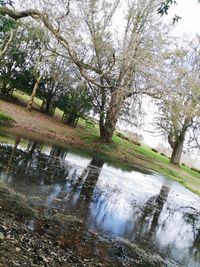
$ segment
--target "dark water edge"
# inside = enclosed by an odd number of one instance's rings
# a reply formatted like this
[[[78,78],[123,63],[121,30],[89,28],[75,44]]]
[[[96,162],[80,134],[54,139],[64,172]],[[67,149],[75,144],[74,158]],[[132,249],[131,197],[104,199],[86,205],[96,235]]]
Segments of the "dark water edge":
[[[126,171],[130,171],[134,170],[145,173],[150,174],[155,172],[140,165],[133,163],[132,164],[126,161],[118,161],[108,156],[102,152],[97,151],[92,149],[88,147],[80,147],[80,146],[73,143],[71,144],[55,139],[50,138],[40,135],[36,133],[28,133],[31,134],[27,136],[27,133],[21,133],[18,137],[28,142],[28,140],[36,141],[36,142],[51,146],[54,145],[61,148],[65,149],[75,154],[80,156],[92,158],[98,154],[98,158],[102,160],[108,164],[118,169],[121,169]],[[15,140],[16,136],[13,135],[7,132],[6,128],[2,129],[0,127],[0,136],[4,136],[6,138],[4,139],[9,138],[7,142],[5,141],[4,143],[9,143],[9,140]]]
[[[181,266],[200,266],[200,198],[177,183],[169,180],[162,176],[151,172],[134,169],[127,171],[108,165],[103,159],[97,155],[92,154],[85,157],[69,149],[52,144],[46,144],[32,140],[16,138],[13,145],[5,144],[0,145],[0,213],[2,218],[0,222],[0,232],[6,237],[7,231],[3,227],[5,221],[18,232],[25,231],[25,235],[30,235],[36,245],[41,236],[41,251],[34,245],[34,252],[27,260],[32,261],[37,253],[44,255],[39,257],[41,261],[37,261],[36,266]],[[49,252],[55,249],[61,254],[65,252],[75,257],[73,264],[69,262],[67,256],[60,265]],[[4,253],[10,241],[4,237]],[[16,255],[16,246],[14,250]]]

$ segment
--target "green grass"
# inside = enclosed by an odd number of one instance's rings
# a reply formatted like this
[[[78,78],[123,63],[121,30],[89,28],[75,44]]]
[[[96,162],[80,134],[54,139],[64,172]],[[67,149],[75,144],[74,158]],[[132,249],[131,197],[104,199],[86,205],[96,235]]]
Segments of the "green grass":
[[[23,102],[26,103],[28,103],[30,96],[26,95],[28,94],[23,94],[23,93],[18,91],[14,91],[13,94],[13,96],[17,98]],[[42,102],[42,100],[36,97],[34,100],[34,102],[37,106],[41,106]]]
[[[19,91],[15,91],[12,93],[14,94],[12,95],[21,101],[25,103],[28,103],[30,96]],[[58,108],[56,108],[55,112],[55,116],[56,116],[60,118],[62,118],[63,114],[63,111]],[[36,97],[35,96],[34,102],[38,107],[39,108],[42,104],[43,101],[40,98]]]
[[[14,145],[15,143],[15,138],[11,137],[13,136],[7,135],[5,134],[4,136],[1,132],[0,137],[0,143],[5,144],[9,144]],[[21,143],[20,141],[20,146],[25,148],[26,146],[27,148],[27,141],[24,139],[22,139]]]
[[[15,122],[15,120],[5,113],[4,113],[0,111],[0,126],[10,126],[11,124]]]
[[[63,114],[63,111],[58,108],[56,108],[55,112],[55,116],[56,116],[60,118],[62,118]]]
[[[5,135],[0,135],[0,143],[7,144],[12,144],[12,146],[15,142],[15,141],[12,137]]]

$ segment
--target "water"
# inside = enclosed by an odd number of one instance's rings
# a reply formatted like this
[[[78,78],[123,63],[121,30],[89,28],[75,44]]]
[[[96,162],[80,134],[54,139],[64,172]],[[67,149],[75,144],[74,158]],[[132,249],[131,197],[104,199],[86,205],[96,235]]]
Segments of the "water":
[[[200,266],[200,198],[176,182],[169,180],[161,175],[154,173],[133,170],[128,172],[111,166],[96,157],[92,158],[84,157],[54,145],[50,146],[28,140],[17,139],[14,145],[4,144],[0,145],[0,179],[20,193],[25,195],[35,206],[40,207],[48,211],[58,210],[64,214],[72,214],[84,222],[88,230],[99,234],[100,236],[120,240],[129,244],[135,244],[146,252],[159,254],[165,261],[165,266]],[[34,222],[30,221],[28,226],[29,230],[34,230]]]

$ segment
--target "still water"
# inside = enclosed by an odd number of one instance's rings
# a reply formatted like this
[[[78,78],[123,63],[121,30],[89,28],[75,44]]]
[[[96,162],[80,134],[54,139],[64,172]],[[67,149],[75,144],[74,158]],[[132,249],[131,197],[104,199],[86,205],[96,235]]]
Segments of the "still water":
[[[90,158],[75,154],[66,149],[52,145],[47,145],[33,141],[17,138],[14,145],[6,144],[0,144],[0,179],[32,201],[34,205],[42,207],[48,210],[56,209],[65,214],[73,214],[85,222],[88,230],[96,232],[100,235],[125,240],[138,246],[146,251],[155,252],[163,258],[166,266],[189,266],[193,267],[200,266],[200,198],[176,182],[172,181],[161,175],[152,172],[135,170],[127,171],[113,167],[104,162],[96,157]]]

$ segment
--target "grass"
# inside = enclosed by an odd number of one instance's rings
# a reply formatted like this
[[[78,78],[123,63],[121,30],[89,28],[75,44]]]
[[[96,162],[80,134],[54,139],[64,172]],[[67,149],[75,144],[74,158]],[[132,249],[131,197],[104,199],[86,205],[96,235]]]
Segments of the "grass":
[[[6,143],[10,144],[14,144],[15,142],[15,141],[12,137],[5,135],[0,135],[0,143],[4,143],[8,144]]]
[[[29,96],[26,94],[24,94],[18,91],[14,91],[13,94],[13,96],[17,98],[23,102],[26,103],[28,103],[28,101],[30,97],[31,96]],[[36,97],[34,101],[34,102],[38,107],[41,106],[42,102],[42,100]]]
[[[16,121],[10,116],[4,112],[1,112],[0,110],[0,126],[4,125],[9,126],[13,123]]]
[[[55,119],[34,111],[30,113],[25,112],[23,108],[16,105],[11,104],[2,101],[3,111],[9,111],[9,116],[13,116],[18,124],[17,130],[13,127],[10,133],[21,134],[23,131],[25,136],[29,136],[29,138],[36,138],[47,137],[61,145],[69,146],[75,150],[81,151],[86,155],[97,155],[109,163],[117,167],[128,170],[136,166],[141,166],[146,169],[155,171],[179,182],[192,191],[200,195],[200,173],[190,169],[189,167],[181,165],[179,166],[175,166],[170,163],[168,158],[154,151],[149,147],[142,145],[137,145],[116,134],[113,137],[113,143],[109,144],[101,143],[99,139],[99,131],[97,123],[92,127],[86,127],[86,124],[84,120],[79,120],[77,128],[70,127],[62,123]],[[21,101],[27,101],[28,97],[17,92],[15,92],[15,96],[20,98]],[[55,115],[57,118],[61,118],[63,112],[57,109]],[[36,104],[41,104],[41,100],[36,99]],[[31,132],[33,128],[36,132]]]

